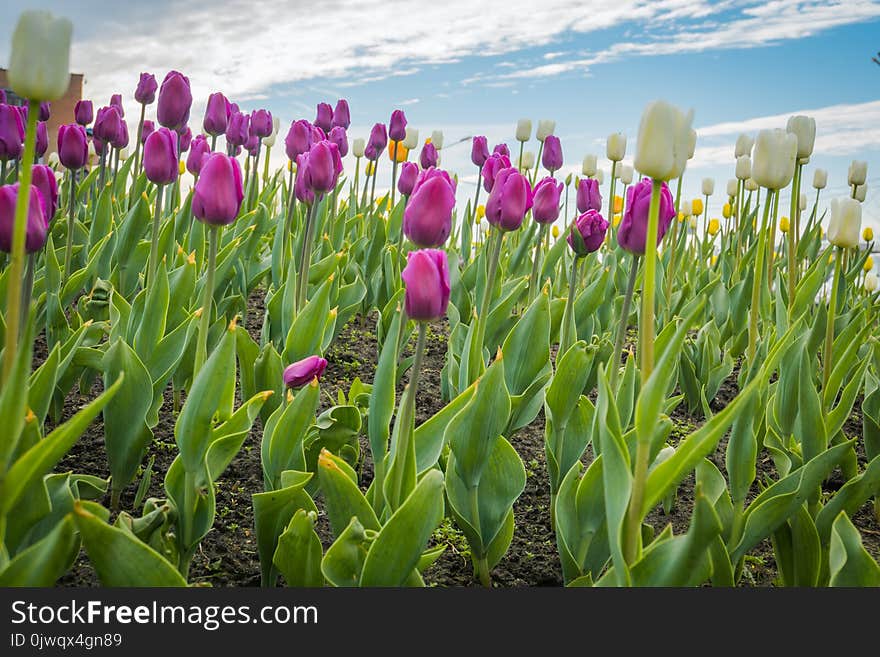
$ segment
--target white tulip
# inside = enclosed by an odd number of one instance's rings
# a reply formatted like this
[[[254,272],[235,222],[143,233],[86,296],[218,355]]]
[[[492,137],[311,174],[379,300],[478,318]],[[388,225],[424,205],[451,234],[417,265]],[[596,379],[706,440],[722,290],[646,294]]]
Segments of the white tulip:
[[[855,185],[860,185],[865,183],[867,175],[867,162],[854,160],[850,165],[848,173],[848,182],[850,186]]]
[[[865,275],[864,284],[864,288],[867,292],[872,293],[877,290],[878,286],[878,278],[874,273],[869,273]]]
[[[621,133],[613,133],[607,137],[606,150],[607,158],[613,162],[619,162],[624,158],[626,150],[626,136]]]
[[[738,179],[743,180],[748,180],[751,176],[751,161],[749,155],[742,155],[736,158],[735,174]]]
[[[517,124],[516,129],[515,137],[517,141],[524,142],[528,141],[531,137],[532,123],[530,119],[520,119]]]
[[[628,165],[622,165],[620,169],[620,179],[623,184],[628,185],[632,184],[634,171],[632,166]]]
[[[691,128],[689,134],[688,151],[687,160],[692,160],[695,154],[695,150],[697,139],[697,135],[696,130]]]
[[[127,147],[122,149],[119,152],[119,159],[123,161],[128,159],[130,155],[129,149]]]
[[[444,138],[443,132],[440,130],[433,130],[431,137],[431,142],[439,152],[443,148]]]
[[[690,216],[688,223],[689,227],[692,231],[695,231],[697,227],[697,218],[694,216]]]
[[[352,146],[352,150],[353,154],[356,158],[363,157],[365,150],[365,138],[357,138],[353,140]]]
[[[714,178],[704,178],[702,181],[702,192],[704,196],[711,196],[714,192]]]
[[[418,129],[407,126],[406,133],[402,145],[409,150],[414,149],[418,147],[419,135]]]
[[[50,167],[57,169],[60,165],[60,161],[59,156],[57,152],[53,151],[48,155],[47,162]]]
[[[89,158],[90,160],[98,155],[97,154],[97,153],[92,140],[89,140],[88,145],[88,150]]]
[[[816,133],[816,124],[814,118],[802,115],[797,115],[789,118],[787,124],[786,131],[797,136],[797,155],[798,159],[803,160],[809,158],[813,151]]]
[[[526,170],[530,170],[534,167],[535,163],[535,154],[530,151],[525,151],[523,154],[521,163],[520,164],[522,169]]]
[[[582,167],[582,175],[589,177],[594,177],[597,169],[597,156],[591,154],[585,156],[583,160]]]
[[[750,156],[754,142],[753,138],[744,132],[737,137],[735,148],[735,157],[738,158],[742,156]]]
[[[277,135],[280,129],[281,122],[280,121],[280,117],[276,115],[274,116],[273,117],[273,135]]]
[[[737,196],[738,192],[738,185],[739,181],[736,179],[730,179],[727,183],[727,194],[729,197],[733,197]]]
[[[792,180],[794,173],[798,147],[798,137],[781,129],[759,130],[754,150],[754,163],[752,169],[752,176],[759,185],[772,190],[780,190],[787,186]]]
[[[814,172],[813,187],[818,190],[826,188],[827,183],[827,171],[823,169],[816,169]]]
[[[808,201],[806,193],[800,193],[798,201],[798,207],[801,212],[805,210],[807,206]]]
[[[745,189],[750,192],[758,191],[758,185],[756,181],[751,178],[745,179],[744,185]]]
[[[652,469],[672,457],[675,453],[675,448],[671,446],[667,445],[659,451],[651,467]]]
[[[678,212],[682,214],[685,218],[691,216],[692,212],[692,202],[688,200],[680,200]]]
[[[600,186],[604,183],[604,174],[602,170],[601,169],[597,169],[594,176]]]
[[[853,248],[858,246],[860,236],[861,218],[861,204],[854,199],[844,197],[831,200],[831,217],[827,233],[828,242],[842,248]]]
[[[28,10],[21,13],[12,36],[12,45],[7,74],[9,85],[17,95],[35,101],[57,100],[66,93],[70,82],[69,61],[72,24],[67,18],[56,18],[47,11]]]
[[[543,143],[547,136],[554,134],[556,122],[553,120],[539,120],[538,123],[536,133],[536,137],[538,141]]]
[[[860,202],[864,202],[866,198],[867,190],[867,184],[862,184],[857,186],[855,190],[855,194],[854,198]]]
[[[692,132],[693,109],[686,113],[664,101],[655,101],[647,106],[643,113],[639,128],[634,166],[639,172],[654,179],[666,181],[679,177],[683,172],[695,141],[695,136]]]
[[[273,147],[276,141],[277,133],[273,131],[271,134],[263,138],[262,139],[262,144],[269,148]]]

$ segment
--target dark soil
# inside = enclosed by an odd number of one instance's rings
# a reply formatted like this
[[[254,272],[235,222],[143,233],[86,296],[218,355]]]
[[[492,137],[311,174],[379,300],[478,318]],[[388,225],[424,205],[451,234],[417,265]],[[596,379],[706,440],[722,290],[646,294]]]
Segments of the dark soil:
[[[213,528],[194,557],[190,573],[191,583],[218,586],[260,586],[260,570],[253,530],[251,495],[264,491],[259,449],[262,425],[258,417],[243,447],[217,484],[217,517]],[[514,506],[516,528],[509,552],[492,573],[494,587],[561,586],[563,581],[554,535],[550,528],[549,491],[543,441],[544,413],[509,439],[523,460],[528,475],[525,490]],[[370,384],[377,363],[376,318],[358,316],[346,325],[327,353],[328,367],[322,379],[322,410],[334,403],[338,389],[347,393],[355,377]],[[431,544],[446,544],[445,552],[424,575],[428,586],[476,586],[466,540],[448,519],[435,533]],[[416,404],[416,423],[422,423],[443,407],[440,391],[440,372],[444,364],[448,327],[445,321],[431,324]],[[170,389],[145,462],[152,456],[156,457],[148,497],[164,497],[162,477],[177,453]],[[103,427],[99,416],[57,469],[109,476],[103,443]],[[694,481],[692,474],[679,488],[670,515],[658,508],[647,517],[658,533],[670,522],[676,534],[687,530],[693,506]],[[742,585],[772,586],[777,575],[772,548],[767,540],[747,556]],[[853,518],[866,548],[876,558],[880,557],[880,530],[867,503]],[[72,568],[58,583],[65,586],[99,586],[98,578],[83,552]],[[245,326],[258,341],[264,310],[262,292],[251,294]],[[672,439],[685,436],[704,421],[689,414],[684,404],[675,409]],[[712,404],[713,411],[721,410],[737,393],[736,370],[721,387]],[[70,417],[84,402],[100,393],[100,379],[84,397],[74,390],[66,401],[63,419]],[[366,435],[360,436],[362,487],[365,491],[372,478],[373,468]],[[774,475],[774,464],[766,452],[759,455],[758,480]],[[844,427],[847,436],[861,435],[861,415],[857,409]],[[326,547],[332,539],[326,517],[322,513],[317,530]],[[724,473],[725,437],[711,458]],[[137,481],[123,495],[121,508],[131,510]],[[46,356],[45,343],[37,342],[34,359],[40,363]],[[843,485],[838,473],[825,486],[831,491]],[[408,377],[404,375],[398,389],[400,395]],[[592,457],[589,447],[583,461],[588,464]]]

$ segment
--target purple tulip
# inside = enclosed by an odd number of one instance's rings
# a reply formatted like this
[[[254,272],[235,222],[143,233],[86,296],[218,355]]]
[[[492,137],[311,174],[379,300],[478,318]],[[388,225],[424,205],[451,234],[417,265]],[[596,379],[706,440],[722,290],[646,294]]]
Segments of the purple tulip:
[[[286,387],[291,388],[299,388],[304,386],[321,377],[327,366],[327,361],[321,357],[313,355],[292,364],[285,368],[283,375],[283,380]]]
[[[227,143],[236,146],[244,146],[249,136],[249,115],[240,112],[236,112],[230,115],[225,134]]]
[[[432,167],[437,167],[438,155],[436,148],[433,143],[427,142],[424,145],[420,153],[420,163],[423,170],[426,170]]]
[[[645,250],[649,210],[652,186],[651,178],[644,178],[627,189],[626,209],[617,233],[618,242],[623,249],[635,254],[644,254]],[[672,195],[667,185],[663,183],[661,187],[659,209],[657,240],[657,246],[661,242],[675,215],[674,203]]]
[[[329,132],[333,125],[333,108],[327,103],[322,102],[317,105],[315,122],[313,123],[326,133]]]
[[[316,193],[326,193],[332,191],[335,187],[339,176],[343,169],[338,147],[330,141],[324,140],[313,145],[309,151],[306,175],[310,186]]]
[[[567,237],[567,242],[577,256],[583,257],[599,249],[604,241],[608,223],[596,210],[590,209],[580,215],[572,226]]]
[[[45,244],[48,231],[48,226],[44,215],[42,194],[33,185],[30,189],[26,229],[25,251],[29,253],[39,252]],[[12,248],[16,200],[19,188],[19,183],[0,187],[0,251],[11,253]]]
[[[203,124],[204,131],[208,134],[215,137],[225,133],[230,114],[230,106],[229,102],[223,94],[219,92],[215,92],[210,95],[207,103]]]
[[[149,136],[144,146],[143,166],[148,180],[159,185],[169,184],[177,179],[178,171],[177,134],[166,127],[161,127]]]
[[[311,143],[313,144],[323,140],[327,139],[327,135],[325,131],[321,128],[315,125],[311,125]]]
[[[311,146],[312,126],[307,120],[301,119],[292,123],[285,140],[285,148],[288,158],[295,162],[300,155],[307,152]]]
[[[511,166],[498,172],[495,178],[493,187],[486,204],[486,218],[489,223],[497,226],[506,231],[517,230],[521,225],[526,214],[532,205],[532,194],[528,179]]]
[[[328,140],[335,144],[338,149],[340,157],[344,157],[348,154],[349,146],[345,127],[339,126],[334,126],[331,130],[328,136]]]
[[[166,76],[159,91],[157,110],[157,119],[161,125],[172,130],[177,130],[188,122],[192,101],[192,97],[189,79],[181,73],[172,70]]]
[[[147,105],[152,104],[155,100],[158,84],[154,74],[143,72],[140,76],[134,95],[136,101],[142,105]]]
[[[273,131],[273,121],[271,113],[267,110],[263,109],[258,109],[251,112],[250,125],[251,132],[261,139],[270,136]]]
[[[493,154],[497,154],[510,158],[510,151],[508,146],[504,143],[500,143],[495,146],[493,150]]]
[[[368,143],[365,147],[364,153],[364,157],[368,160],[372,161],[376,161],[379,157],[379,153],[373,145]]]
[[[118,138],[122,129],[122,119],[116,107],[112,106],[106,106],[98,110],[93,129],[93,134],[104,143],[111,143]]]
[[[346,99],[339,99],[333,112],[332,123],[332,127],[342,127],[347,131],[351,124],[349,104]]]
[[[420,174],[405,209],[403,223],[403,231],[410,241],[420,247],[441,247],[446,241],[452,229],[452,213],[455,203],[455,186],[447,172],[432,168],[424,171]]]
[[[144,144],[151,133],[152,134],[155,130],[155,123],[150,120],[145,120],[142,127],[141,144]]]
[[[83,126],[74,123],[60,126],[58,131],[57,148],[61,165],[70,170],[77,170],[88,164],[88,141],[86,132]]]
[[[34,165],[32,168],[32,184],[39,190],[43,202],[42,207],[47,225],[51,225],[53,219],[57,210],[58,202],[58,191],[57,182],[54,171],[49,167],[45,165]]]
[[[250,134],[245,142],[244,147],[248,152],[249,156],[256,157],[259,150],[260,144],[260,138],[254,134]]]
[[[408,317],[417,321],[432,321],[445,315],[448,305],[450,293],[450,282],[447,256],[444,251],[435,249],[424,249],[407,253],[407,265],[401,273],[405,286],[405,311]]]
[[[192,201],[192,210],[195,217],[204,223],[211,225],[227,225],[233,223],[237,217],[244,197],[242,175],[238,161],[234,158],[221,153],[211,153],[203,160],[198,179],[194,186]]]
[[[75,119],[76,123],[82,126],[88,126],[93,121],[94,115],[93,104],[91,100],[81,100],[76,103],[74,112],[75,114]]]
[[[120,116],[124,118],[124,110],[122,102],[122,98],[121,94],[112,94],[109,104],[117,108],[119,112]]]
[[[4,104],[0,104],[0,160],[11,160],[19,158],[21,154],[23,146],[23,138],[24,128],[20,112],[13,106]]]
[[[48,148],[48,135],[47,124],[43,121],[39,121],[37,124],[35,146],[35,153],[37,158],[41,158],[46,152]]]
[[[578,184],[576,196],[576,201],[578,212],[583,213],[590,209],[600,211],[602,206],[602,199],[597,180],[592,178],[581,178]]]
[[[400,193],[405,196],[410,196],[414,189],[419,173],[418,165],[413,162],[406,161],[402,163],[397,185]]]
[[[534,190],[532,213],[536,222],[543,224],[552,224],[558,218],[560,209],[559,203],[564,186],[563,182],[557,182],[553,177],[546,177],[538,182]]]
[[[371,130],[368,142],[368,145],[372,147],[372,152],[376,153],[374,157],[366,156],[371,160],[376,160],[386,147],[388,139],[385,125],[381,123],[376,123]]]
[[[106,144],[99,138],[93,135],[92,142],[96,155],[100,156],[104,154],[106,150]]]
[[[120,121],[119,130],[110,143],[115,148],[121,149],[127,147],[129,142],[129,136],[127,123],[123,121]]]
[[[181,155],[189,150],[193,137],[192,131],[189,126],[185,126],[185,129],[182,131],[178,130],[179,142],[179,154]]]
[[[296,173],[294,187],[294,194],[300,202],[311,205],[315,202],[315,194],[309,179],[309,169],[308,165],[309,155],[309,151],[298,155],[297,160]]]
[[[48,121],[50,117],[51,113],[51,105],[49,101],[44,101],[39,104],[39,110],[38,121],[43,122]]]
[[[473,136],[471,156],[472,163],[481,168],[485,163],[489,156],[488,144],[486,136]]]
[[[560,169],[563,164],[563,154],[560,139],[555,135],[548,135],[545,139],[543,147],[542,163],[545,169],[552,173]]]
[[[497,173],[501,170],[510,167],[511,163],[508,156],[496,153],[488,157],[482,168],[481,173],[483,180],[484,189],[488,192],[492,191]]]
[[[186,162],[186,168],[192,175],[197,177],[200,173],[202,167],[206,158],[211,154],[210,145],[205,135],[201,134],[193,139],[191,143],[188,156]]]
[[[405,140],[406,134],[407,118],[402,110],[397,109],[392,112],[388,126],[388,137],[390,140],[399,142]]]

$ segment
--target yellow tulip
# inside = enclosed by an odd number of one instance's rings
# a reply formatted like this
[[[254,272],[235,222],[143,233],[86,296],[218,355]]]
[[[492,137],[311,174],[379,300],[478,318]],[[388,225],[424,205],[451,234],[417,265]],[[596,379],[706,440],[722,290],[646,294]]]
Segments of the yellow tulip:
[[[179,174],[182,175],[186,172],[186,165],[184,160],[180,160],[179,163]]]
[[[623,198],[619,195],[615,195],[614,198],[613,209],[614,213],[620,213],[623,208]]]
[[[559,227],[555,224],[552,228],[551,232],[554,239],[558,238],[560,233]],[[479,206],[482,207],[484,206]]]
[[[478,222],[479,221],[485,216],[485,205],[481,204],[482,205],[478,205],[476,214],[477,218]]]
[[[873,270],[874,266],[873,258],[869,255],[866,260],[863,266],[863,270],[866,272],[869,272]]]
[[[867,242],[871,242],[874,238],[873,231],[871,227],[865,227],[863,231],[863,240]]]
[[[709,235],[714,236],[719,232],[720,228],[720,221],[716,218],[712,218],[709,222],[707,229]]]
[[[374,173],[375,169],[375,164],[373,161],[369,161],[366,166],[366,173],[367,175],[371,175]]]
[[[714,266],[717,262],[717,257],[716,255],[712,255],[710,259],[710,265],[714,267]]]
[[[790,225],[788,217],[782,216],[779,221],[779,230],[783,233],[788,233]]]
[[[616,227],[621,223],[622,218],[621,214],[618,213],[613,215],[613,226]]]
[[[692,215],[701,215],[703,212],[703,203],[702,199],[697,198],[692,201]]]
[[[680,223],[684,221],[685,217],[684,213],[680,212],[678,214],[678,220]]]
[[[293,170],[293,162],[292,160],[288,160],[287,165],[287,167],[286,167],[288,171],[289,172]]]
[[[409,150],[404,146],[402,142],[396,142],[392,140],[389,140],[387,150],[388,148],[388,156],[392,163],[395,159],[395,144],[396,146],[396,159],[398,163],[407,161]]]
[[[732,211],[730,203],[724,203],[722,211],[722,215],[725,219],[729,219],[732,215]]]

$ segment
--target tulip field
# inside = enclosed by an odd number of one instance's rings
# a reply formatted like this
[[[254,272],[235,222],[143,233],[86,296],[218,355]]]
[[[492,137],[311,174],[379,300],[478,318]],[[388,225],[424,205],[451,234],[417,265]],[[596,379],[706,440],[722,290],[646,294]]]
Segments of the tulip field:
[[[472,136],[469,170],[443,169],[444,135],[419,136],[400,108],[383,117],[363,117],[343,99],[319,104],[315,115],[282,126],[268,109],[243,110],[218,90],[195,116],[187,73],[143,74],[111,99],[81,100],[49,151],[46,122],[67,88],[72,24],[44,12],[26,11],[14,29],[8,77],[20,105],[0,95],[0,586],[287,586],[291,587],[528,586],[880,586],[880,300],[873,268],[873,232],[861,225],[867,164],[851,163],[846,197],[826,198],[827,173],[810,165],[818,126],[809,116],[794,116],[778,128],[742,135],[730,155],[728,184],[702,179],[700,199],[685,198],[681,188],[696,146],[693,114],[659,99],[645,107],[637,133],[609,135],[604,154],[584,156],[580,175],[563,175],[564,145],[551,121],[511,124],[511,146]],[[375,124],[369,134],[349,135],[353,115]],[[122,97],[138,102],[140,117],[123,117]]]

